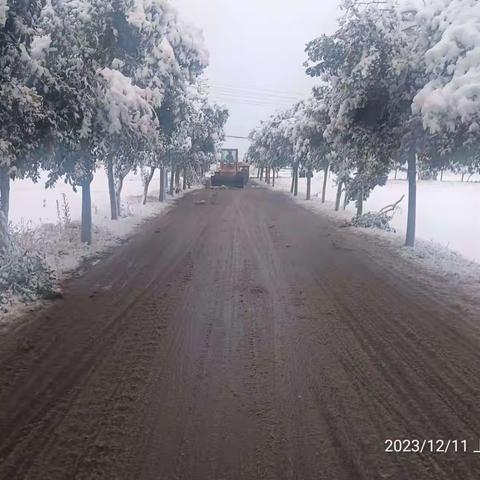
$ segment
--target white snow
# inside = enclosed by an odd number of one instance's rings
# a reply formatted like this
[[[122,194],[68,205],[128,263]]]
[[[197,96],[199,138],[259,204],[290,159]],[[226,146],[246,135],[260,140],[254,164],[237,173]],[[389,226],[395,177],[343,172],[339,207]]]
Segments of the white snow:
[[[31,55],[32,59],[37,60],[41,60],[45,57],[45,52],[50,48],[51,42],[51,37],[48,33],[48,35],[39,36],[35,36],[32,43],[31,50]]]
[[[423,181],[418,184],[419,235],[414,249],[404,246],[405,237],[404,230],[406,222],[406,198],[403,203],[403,211],[399,212],[392,223],[398,229],[397,233],[371,229],[349,227],[356,236],[368,238],[370,247],[367,252],[384,266],[400,273],[407,278],[416,278],[435,289],[441,295],[451,297],[453,291],[457,292],[459,308],[478,311],[480,294],[480,260],[480,247],[478,243],[480,236],[480,218],[474,207],[479,206],[480,194],[480,183],[472,184],[462,184],[454,176],[446,177],[446,182]],[[341,227],[356,214],[352,204],[345,211],[334,212],[335,187],[331,179],[328,183],[327,200],[325,204],[321,204],[322,173],[317,173],[312,181],[312,200],[305,201],[306,179],[299,179],[299,195],[295,199],[297,203],[314,212],[328,217]],[[387,187],[377,187],[369,200],[364,211],[377,210],[398,199],[407,190],[406,180],[388,181]],[[280,178],[275,180],[275,190],[289,191],[291,179],[289,170],[285,169],[280,172]],[[406,262],[399,262],[397,255],[401,256]]]
[[[122,212],[124,216],[117,221],[110,221],[109,200],[105,170],[99,168],[96,173],[91,187],[93,223],[94,227],[92,246],[80,244],[78,226],[81,216],[81,191],[74,192],[70,185],[59,183],[52,189],[44,188],[46,178],[45,174],[37,184],[26,180],[12,181],[10,221],[15,224],[25,224],[48,231],[56,238],[56,242],[65,243],[67,239],[57,236],[57,226],[63,222],[64,202],[68,205],[73,230],[66,244],[59,245],[60,255],[54,255],[55,249],[47,253],[50,263],[59,277],[63,278],[79,265],[84,258],[97,255],[106,249],[110,248],[130,235],[145,219],[156,215],[172,205],[175,198],[168,197],[167,202],[163,203],[158,202],[159,178],[158,168],[151,182],[148,203],[142,206],[143,187],[140,173],[130,173],[125,179],[122,194]]]
[[[480,3],[476,0],[428,0],[418,11],[417,22],[424,30],[430,41],[434,40],[433,44],[426,54],[425,58],[428,70],[432,75],[431,79],[415,98],[413,105],[414,112],[422,115],[425,126],[434,132],[445,130],[455,131],[459,121],[463,124],[469,126],[478,122],[478,113],[480,106]]]
[[[480,263],[480,178],[474,177],[468,182],[461,182],[459,176],[446,174],[443,181],[419,181],[417,188],[417,234],[419,239],[435,243],[454,251],[469,259]],[[81,191],[74,192],[70,186],[59,182],[54,189],[44,189],[45,177],[44,175],[37,184],[19,180],[12,182],[10,219],[14,223],[28,222],[36,226],[48,223],[58,224],[57,200],[62,211],[64,194],[69,206],[72,221],[79,221],[81,212]],[[122,193],[124,210],[129,215],[115,223],[110,220],[109,203],[106,174],[102,168],[96,172],[92,185],[92,198],[94,225],[107,229],[115,236],[127,235],[141,219],[156,213],[164,206],[152,198],[146,206],[141,205],[141,197],[143,189],[140,173],[136,174],[132,173],[126,177]],[[385,187],[377,187],[366,202],[364,211],[377,211],[405,195],[401,208],[392,221],[392,226],[402,235],[406,229],[408,187],[404,172],[400,172],[397,180],[390,179]],[[320,203],[318,196],[322,191],[323,173],[316,173],[312,181],[312,202]],[[333,175],[329,175],[326,209],[331,210],[336,191]],[[276,188],[290,190],[290,171],[286,169],[281,171],[281,177],[276,180]],[[159,170],[151,181],[150,194],[153,198],[157,195],[159,182]],[[299,179],[299,197],[304,199],[306,188],[306,179]],[[347,208],[346,217],[351,218],[356,212],[352,202]]]
[[[152,128],[156,126],[154,119],[154,114],[148,101],[152,93],[147,89],[144,90],[133,84],[131,79],[127,77],[117,70],[113,70],[109,68],[104,68],[100,73],[106,82],[106,87],[102,99],[105,110],[104,127],[109,134],[119,133],[123,131],[126,124],[133,130],[140,131],[146,136]]]
[[[7,0],[0,0],[0,27],[3,28],[5,24],[6,20],[7,12],[8,11]]]
[[[480,181],[477,175],[468,182],[461,182],[459,176],[445,175],[443,182],[437,181],[419,181],[417,187],[417,237],[421,240],[434,243],[446,249],[456,252],[471,261],[480,262],[480,184],[472,180]],[[363,211],[377,211],[387,205],[395,202],[405,195],[404,201],[400,204],[401,208],[391,223],[399,235],[403,236],[406,229],[408,193],[408,186],[405,177],[405,173],[400,173],[397,180],[390,179],[385,187],[377,187],[366,202]],[[312,189],[313,203],[322,205],[320,199],[323,180],[323,173],[319,172],[312,180]],[[333,180],[333,175],[329,175],[327,194],[328,203],[324,206],[326,211],[332,211],[336,192],[336,186]],[[289,190],[291,179],[289,170],[281,170],[281,179],[276,179],[276,183],[282,190]],[[347,212],[332,212],[333,215],[344,214],[346,218],[351,219],[355,214],[355,207],[352,202],[347,208]],[[305,198],[306,186],[306,179],[299,179],[299,198]]]
[[[11,183],[11,223],[22,226],[25,231],[31,231],[37,247],[45,256],[50,268],[54,271],[59,282],[75,274],[84,260],[101,257],[132,235],[139,226],[147,219],[160,214],[172,207],[176,199],[181,198],[182,194],[173,197],[167,196],[167,201],[163,203],[158,201],[159,183],[159,171],[158,168],[150,184],[148,203],[143,205],[143,186],[140,173],[130,173],[125,179],[122,194],[122,212],[124,216],[117,221],[110,221],[109,200],[105,170],[100,167],[95,174],[92,186],[93,240],[90,246],[80,242],[81,192],[74,192],[70,186],[60,182],[52,189],[44,189],[46,174],[36,183],[26,180],[17,180]],[[26,304],[17,299],[12,299],[11,303],[4,307],[8,311],[0,314],[0,335],[3,328],[8,328],[11,323],[37,306],[41,306],[42,301],[32,304]],[[64,204],[66,200],[71,221],[67,226],[64,222]],[[202,187],[196,184],[191,190]]]

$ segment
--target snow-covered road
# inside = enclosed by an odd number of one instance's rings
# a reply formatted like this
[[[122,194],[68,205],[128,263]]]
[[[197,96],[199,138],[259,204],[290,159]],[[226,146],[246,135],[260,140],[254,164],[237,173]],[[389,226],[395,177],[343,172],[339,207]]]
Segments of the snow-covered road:
[[[68,479],[299,480],[353,480],[366,479],[479,480],[480,464],[474,454],[480,429],[480,329],[477,304],[469,303],[462,289],[423,275],[422,271],[386,248],[296,204],[284,194],[254,187],[243,190],[200,190],[184,197],[165,215],[151,220],[128,244],[65,287],[63,299],[29,314],[19,326],[0,336],[0,401],[2,417],[0,479]],[[468,454],[454,453],[397,454],[386,452],[386,439],[468,439]]]

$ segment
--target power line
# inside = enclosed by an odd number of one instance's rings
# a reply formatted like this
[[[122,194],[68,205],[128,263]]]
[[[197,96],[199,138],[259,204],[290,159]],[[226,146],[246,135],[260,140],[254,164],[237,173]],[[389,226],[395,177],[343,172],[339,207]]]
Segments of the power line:
[[[213,82],[210,84],[214,87],[233,90],[240,91],[262,94],[268,93],[270,94],[289,97],[302,98],[305,96],[305,93],[300,92],[284,91],[272,89],[268,89],[256,87],[248,87],[236,85],[228,84],[222,84]]]
[[[237,90],[241,90],[261,92],[267,92],[281,95],[298,96],[302,96],[305,94],[304,92],[279,90],[270,88],[251,87],[241,86],[242,85],[225,84],[212,82],[211,85],[222,88],[229,88]]]
[[[305,96],[299,93],[276,90],[272,89],[215,83],[211,84],[211,98],[218,102],[223,103],[265,108],[271,107],[279,109],[285,109],[290,108],[296,103],[302,101]]]
[[[223,84],[217,84],[213,83],[210,95],[213,100],[222,103],[240,105],[261,108],[273,108],[281,110],[290,108],[295,104],[303,100],[304,96],[290,92],[276,90],[251,87],[235,86]]]
[[[292,106],[301,102],[298,100],[286,100],[282,99],[266,98],[246,96],[241,96],[232,94],[218,93],[211,93],[210,97],[221,98],[228,100],[237,100],[249,102],[253,102],[275,104],[288,106]]]
[[[293,102],[297,102],[303,99],[303,97],[277,94],[264,92],[246,91],[238,90],[231,88],[219,87],[215,87],[211,90],[215,93],[216,92],[220,94],[240,96],[245,97],[249,97],[267,99],[289,101]]]
[[[264,103],[268,103],[288,105],[290,106],[301,101],[297,99],[293,100],[281,98],[273,98],[257,96],[249,95],[240,95],[232,93],[211,92],[211,96],[214,97],[230,99],[245,101],[250,101]]]
[[[301,102],[301,100],[289,100],[270,98],[265,98],[249,96],[244,96],[231,94],[221,93],[213,93],[213,91],[210,95],[211,97],[227,99],[228,100],[237,100],[250,102],[254,102],[274,104],[278,104],[288,106],[292,106],[296,104]]]
[[[213,96],[212,99],[220,103],[228,103],[242,105],[262,107],[290,108],[294,104],[290,104],[275,102],[266,102],[251,100],[239,99],[228,97]]]

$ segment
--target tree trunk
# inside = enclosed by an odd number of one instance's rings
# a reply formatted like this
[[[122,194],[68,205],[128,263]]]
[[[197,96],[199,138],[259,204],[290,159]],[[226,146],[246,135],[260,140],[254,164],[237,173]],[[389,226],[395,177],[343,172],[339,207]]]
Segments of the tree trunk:
[[[8,224],[9,212],[10,190],[10,178],[8,174],[8,167],[1,167],[0,170],[0,252],[7,246],[8,238]]]
[[[396,168],[395,167],[394,174],[394,180],[397,180],[398,169]]]
[[[291,169],[291,184],[290,193],[292,193],[293,195],[295,180],[295,165],[293,165]]]
[[[322,203],[325,203],[326,197],[326,190],[328,177],[329,171],[329,164],[327,163],[324,170],[324,175],[322,191]]]
[[[363,213],[363,191],[361,190],[358,195],[356,203],[357,211],[357,216],[361,216]]]
[[[345,183],[344,194],[343,210],[345,211],[347,207],[349,202],[348,185],[349,184]]]
[[[106,161],[108,185],[111,213],[111,220],[117,220],[118,218],[117,200],[116,197],[114,177],[114,171],[112,154],[109,154]]]
[[[442,169],[440,172],[440,181],[443,181],[444,170]]]
[[[0,208],[3,214],[5,220],[8,225],[9,214],[10,192],[10,177],[8,173],[8,167],[0,167]]]
[[[416,219],[416,156],[414,152],[410,152],[408,156],[408,187],[409,191],[408,206],[407,233],[406,234],[406,246],[414,247],[415,243]]]
[[[257,174],[256,178],[259,179],[260,177],[260,169],[261,168],[257,167]]]
[[[342,192],[342,188],[343,182],[340,180],[338,180],[336,197],[335,206],[335,211],[339,211],[340,207],[341,198]]]
[[[270,184],[270,179],[271,169],[268,165],[268,167],[266,167],[266,171],[265,180],[267,184]]]
[[[276,173],[274,168],[273,170],[272,183],[272,187],[275,187],[275,179],[276,175],[274,174]]]
[[[164,203],[165,199],[166,180],[165,178],[165,167],[161,165],[160,170],[160,182],[159,201]]]
[[[300,164],[296,163],[294,175],[294,180],[295,178],[294,185],[294,196],[297,196],[298,194],[298,179],[299,169],[299,165]]]
[[[91,177],[83,181],[81,185],[82,191],[82,201],[81,224],[81,241],[90,245],[92,242],[92,216],[91,193]]]
[[[264,168],[262,167],[261,166],[260,173],[260,181],[264,180],[263,179],[264,172]]]
[[[121,194],[123,187],[123,185],[124,177],[119,177],[118,181],[118,185],[116,191],[117,211],[119,216],[121,216]]]
[[[180,192],[180,167],[177,167],[175,171],[175,192],[178,193]]]
[[[187,169],[188,168],[184,167],[183,172],[183,190],[186,190],[187,186]]]
[[[462,173],[461,178],[461,182],[464,182],[465,174],[466,173]]]
[[[310,200],[311,198],[311,171],[309,168],[307,171],[307,185],[306,196],[306,200]]]
[[[174,166],[172,161],[172,163],[170,175],[170,183],[169,194],[172,195],[174,194],[174,170],[175,172]]]
[[[143,204],[144,206],[147,202],[148,192],[149,186],[154,174],[156,167],[152,167],[154,166],[150,167],[150,172],[148,176],[144,181],[145,181],[144,188]]]

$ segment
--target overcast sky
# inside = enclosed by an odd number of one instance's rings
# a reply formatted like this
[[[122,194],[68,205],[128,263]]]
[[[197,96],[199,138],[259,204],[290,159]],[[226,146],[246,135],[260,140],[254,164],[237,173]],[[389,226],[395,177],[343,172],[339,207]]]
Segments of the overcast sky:
[[[258,123],[277,109],[294,103],[295,99],[307,96],[315,81],[306,76],[303,62],[307,59],[304,50],[306,43],[324,33],[331,33],[335,30],[338,14],[338,0],[172,0],[177,7],[182,17],[202,29],[210,56],[210,66],[206,74],[210,81],[214,98],[226,104],[230,111],[230,119],[227,128],[227,135],[246,136]],[[243,141],[229,139],[227,145],[244,149]]]

